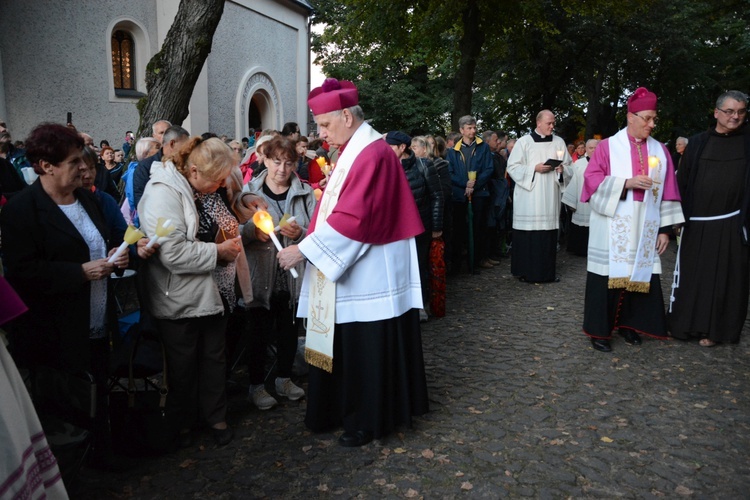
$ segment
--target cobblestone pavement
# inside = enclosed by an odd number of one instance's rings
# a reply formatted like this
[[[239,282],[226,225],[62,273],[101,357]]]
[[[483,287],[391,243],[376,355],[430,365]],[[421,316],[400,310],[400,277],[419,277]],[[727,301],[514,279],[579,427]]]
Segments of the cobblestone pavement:
[[[195,447],[162,457],[143,459],[128,473],[112,474],[83,469],[76,498],[289,498],[330,497],[452,498],[456,497],[611,498],[689,497],[698,498],[748,498],[750,487],[750,368],[748,324],[741,344],[703,348],[694,343],[645,339],[642,346],[632,347],[616,337],[611,354],[595,352],[581,330],[586,260],[560,252],[557,259],[561,283],[538,285],[520,283],[511,277],[509,260],[478,276],[460,275],[449,281],[447,316],[424,324],[423,337],[431,410],[410,429],[358,449],[340,448],[335,441],[340,433],[312,434],[303,427],[305,401],[287,402],[265,413],[254,408],[239,391],[231,400],[229,421],[236,431],[234,442],[217,449],[207,432],[200,435]],[[674,242],[665,255],[665,269],[673,268]],[[665,298],[671,282],[671,271],[662,275]]]

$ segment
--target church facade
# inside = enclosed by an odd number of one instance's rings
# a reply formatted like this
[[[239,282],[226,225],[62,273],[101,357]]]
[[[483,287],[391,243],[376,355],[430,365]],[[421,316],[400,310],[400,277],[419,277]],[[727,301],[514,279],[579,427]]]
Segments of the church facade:
[[[14,140],[23,139],[36,124],[47,121],[65,123],[69,113],[76,128],[93,136],[96,144],[104,138],[116,149],[121,145],[128,130],[136,131],[140,123],[136,103],[146,93],[145,68],[151,57],[159,51],[179,7],[179,0],[65,0],[53,2],[46,0],[6,0],[0,20],[0,119],[6,122]],[[246,137],[251,129],[281,128],[286,121],[297,121],[305,134],[308,115],[306,100],[310,85],[309,17],[312,9],[307,0],[226,0],[224,11],[213,39],[212,49],[193,92],[189,116],[182,125],[194,136],[207,131],[235,138]]]

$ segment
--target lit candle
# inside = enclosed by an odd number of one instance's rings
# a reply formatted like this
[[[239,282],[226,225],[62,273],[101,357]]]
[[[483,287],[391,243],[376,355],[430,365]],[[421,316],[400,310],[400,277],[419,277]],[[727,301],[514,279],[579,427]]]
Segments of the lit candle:
[[[475,181],[477,176],[477,172],[475,171],[469,171],[468,174],[468,179],[471,181]]]
[[[120,257],[126,250],[129,245],[135,243],[146,235],[143,232],[136,228],[132,225],[129,225],[126,231],[124,236],[124,240],[113,255],[108,259],[108,263],[112,263]]]
[[[275,234],[273,220],[269,213],[266,211],[261,210],[256,212],[253,216],[253,223],[262,231],[270,236],[278,251],[281,251],[283,247]],[[289,271],[294,278],[298,278],[298,274],[294,268],[290,268]]]
[[[658,168],[660,164],[660,159],[656,156],[652,155],[648,157],[649,173],[649,177],[653,177],[653,172]]]
[[[160,238],[169,235],[175,229],[175,225],[171,225],[171,219],[166,220],[162,217],[157,219],[156,236],[150,240],[146,247],[146,248],[150,248],[157,243]]]
[[[559,148],[556,152],[558,161],[559,160],[562,160],[564,156],[564,150],[560,149]]]

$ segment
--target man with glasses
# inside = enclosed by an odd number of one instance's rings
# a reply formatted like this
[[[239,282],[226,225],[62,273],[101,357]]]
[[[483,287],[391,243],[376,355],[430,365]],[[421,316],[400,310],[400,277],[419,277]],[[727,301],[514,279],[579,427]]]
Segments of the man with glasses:
[[[747,313],[748,293],[750,287],[748,233],[750,213],[750,177],[746,174],[750,168],[750,128],[746,124],[748,95],[732,89],[718,98],[714,112],[716,127],[690,138],[677,177],[687,221],[683,230],[668,319],[672,336],[685,340],[697,339],[701,346],[710,347],[718,343],[738,343]]]
[[[666,320],[660,281],[661,267],[659,256],[667,249],[671,227],[684,221],[672,161],[666,146],[649,136],[657,124],[657,96],[641,86],[628,100],[627,126],[611,137],[602,141],[594,152],[585,172],[581,202],[589,202],[591,210],[583,330],[590,338],[594,349],[604,352],[611,352],[610,340],[615,327],[627,344],[641,345],[639,333],[658,338],[667,338]]]

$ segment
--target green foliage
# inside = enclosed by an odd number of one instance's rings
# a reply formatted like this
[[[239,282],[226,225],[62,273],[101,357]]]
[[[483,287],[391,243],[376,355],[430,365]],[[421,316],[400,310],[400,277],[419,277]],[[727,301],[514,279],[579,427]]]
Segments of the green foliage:
[[[750,10],[747,0],[530,0],[518,3],[505,0],[476,0],[480,12],[479,32],[465,40],[484,41],[471,82],[470,111],[480,119],[480,129],[504,129],[518,135],[528,132],[539,109],[551,108],[558,117],[558,132],[569,141],[598,134],[609,136],[624,125],[625,99],[637,86],[646,86],[659,94],[661,123],[654,135],[664,141],[703,130],[712,123],[713,101],[726,89],[750,90]],[[314,38],[313,46],[327,75],[357,81],[366,114],[380,130],[394,129],[442,132],[449,128],[451,111],[467,92],[455,79],[467,56],[461,9],[468,3],[437,0],[313,0],[314,22],[327,25],[323,34]]]

